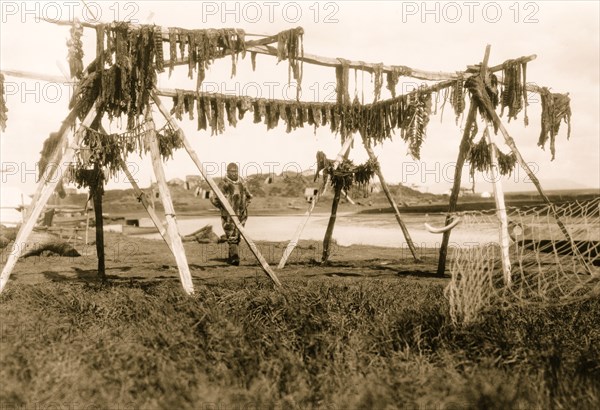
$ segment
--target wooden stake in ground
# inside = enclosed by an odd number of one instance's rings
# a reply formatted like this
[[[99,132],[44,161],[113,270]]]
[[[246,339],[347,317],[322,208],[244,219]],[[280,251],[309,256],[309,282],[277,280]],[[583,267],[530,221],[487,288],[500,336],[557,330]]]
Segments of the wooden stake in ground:
[[[501,249],[503,274],[505,283],[508,287],[512,283],[511,272],[511,265],[509,251],[508,219],[506,209],[502,184],[500,180],[499,169],[496,149],[497,149],[491,138],[488,127],[486,127],[484,131],[484,137],[486,139],[490,149],[491,161],[491,167],[490,171],[493,183],[493,189],[496,206],[497,214],[500,221],[500,241]]]
[[[322,259],[321,263],[326,263],[330,255],[330,249],[331,239],[333,231],[337,216],[337,211],[342,189],[341,190],[341,186],[335,188],[334,195],[330,217],[326,231],[323,243],[323,248]]]
[[[287,260],[297,245],[303,230],[307,223],[318,201],[325,192],[327,188],[328,180],[327,176],[323,173],[323,182],[317,193],[313,198],[308,209],[304,215],[304,218],[298,227],[285,249],[281,259],[277,268],[281,269],[286,265]],[[333,169],[337,169],[345,154],[349,149],[354,139],[354,135],[350,135],[346,140],[336,158],[333,165]]]
[[[95,222],[96,249],[98,262],[98,275],[102,280],[106,280],[105,267],[104,241],[103,222],[102,199],[104,191],[104,184],[102,171],[97,164],[94,164],[94,168],[88,172],[93,173],[93,177],[89,179],[90,183],[90,194],[92,197],[94,206]]]
[[[420,258],[418,257],[417,252],[409,232],[404,222],[401,217],[399,209],[387,185],[382,172],[378,165],[376,172],[383,190],[394,211],[395,216],[414,259],[417,262],[421,262]],[[367,142],[363,136],[363,144],[369,156],[372,161],[378,161],[373,150],[368,141]]]
[[[234,223],[236,227],[261,265],[264,271],[277,286],[281,286],[281,283],[264,258],[254,243],[245,230],[231,206],[214,181],[207,173],[204,167],[182,129],[180,128],[178,124],[171,116],[169,112],[164,106],[157,95],[153,92],[152,96],[154,101],[162,114],[165,118],[179,134],[186,150],[198,168],[202,176],[207,182],[214,193],[223,205],[226,211]]]
[[[61,179],[61,177],[53,177],[56,172],[56,168],[52,168],[48,177],[40,179],[38,186],[39,196],[37,200],[31,203],[32,210],[27,213],[24,223],[21,226],[14,242],[7,261],[0,275],[0,293],[3,290],[18,259],[24,250],[24,246],[36,223],[44,207]],[[75,153],[81,146],[82,134],[83,130],[90,125],[96,116],[96,105],[94,104],[74,136],[72,144],[68,146],[63,156],[61,150],[57,152],[57,163],[69,163],[73,160]],[[63,134],[65,140],[67,136]]]
[[[161,199],[164,209],[167,226],[167,232],[169,236],[175,258],[177,264],[182,285],[186,293],[190,294],[194,293],[193,283],[183,245],[178,229],[177,225],[175,212],[165,176],[157,138],[154,123],[150,114],[150,108],[146,114],[146,132],[147,144],[150,148],[151,157],[155,176],[156,177]]]

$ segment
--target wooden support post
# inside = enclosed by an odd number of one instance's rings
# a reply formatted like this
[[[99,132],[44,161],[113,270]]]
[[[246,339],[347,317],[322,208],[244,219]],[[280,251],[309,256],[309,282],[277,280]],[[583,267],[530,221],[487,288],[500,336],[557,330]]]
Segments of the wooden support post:
[[[493,189],[496,206],[497,214],[500,221],[500,240],[503,274],[505,283],[508,287],[512,283],[511,272],[511,265],[509,251],[508,219],[506,209],[502,184],[500,178],[496,147],[491,138],[488,127],[484,131],[484,137],[487,141],[490,148],[491,162],[491,175],[493,183]]]
[[[324,173],[323,176],[323,182],[317,193],[309,204],[309,208],[304,215],[304,218],[299,225],[292,238],[289,242],[277,267],[281,269],[286,265],[287,260],[297,245],[302,232],[308,221],[318,201],[325,192],[327,188],[328,178]],[[354,139],[354,135],[350,135],[346,140],[336,158],[333,165],[333,169],[337,169],[345,154],[349,149]]]
[[[149,108],[146,117],[146,136],[151,155],[154,172],[157,181],[161,199],[164,209],[167,226],[167,232],[170,238],[172,249],[178,268],[181,282],[184,289],[187,294],[194,294],[193,283],[181,237],[178,230],[174,208],[164,171],[154,124]]]
[[[86,253],[87,251],[88,240],[89,224],[89,205],[90,197],[88,196],[85,206],[85,209],[84,209],[86,216],[86,222],[85,235],[85,239]]]
[[[32,210],[26,215],[24,223],[21,226],[12,247],[7,261],[0,275],[0,294],[4,288],[17,261],[24,250],[24,246],[36,223],[44,207],[61,179],[60,177],[53,178],[56,168],[52,168],[48,178],[42,178],[38,183],[39,196],[35,202],[32,202]],[[67,146],[66,152],[62,156],[62,150],[57,153],[58,157],[56,162],[69,163],[73,160],[76,150],[80,149],[81,141],[81,134],[84,128],[89,126],[97,115],[95,103],[84,119],[80,127],[75,134],[71,146]],[[66,135],[62,135],[66,140]]]
[[[327,263],[329,257],[330,251],[331,239],[337,216],[337,211],[339,203],[343,190],[341,186],[335,188],[334,195],[332,203],[332,208],[330,216],[323,243],[323,250],[322,259],[321,263]],[[349,157],[350,150],[348,149],[343,156],[341,160],[345,160]],[[325,170],[323,170],[323,174],[325,177]],[[334,167],[334,169],[338,167]]]
[[[263,270],[276,286],[281,286],[280,281],[270,267],[267,262],[245,230],[231,206],[215,182],[207,173],[204,167],[182,129],[180,128],[178,124],[171,116],[169,112],[164,106],[154,91],[152,95],[154,101],[162,114],[178,133],[183,143],[186,150],[204,178],[207,182],[214,193],[221,202],[243,238],[248,245],[250,249],[260,263]]]
[[[125,162],[121,157],[120,162],[121,168],[126,175],[134,190],[136,198],[140,201],[148,213],[151,219],[157,228],[161,236],[168,246],[172,253],[173,251],[173,247],[171,243],[170,237],[168,236],[167,231],[156,213],[152,204],[148,200],[146,195],[140,188],[132,175],[127,167]]]
[[[105,265],[104,240],[103,222],[102,199],[104,191],[104,185],[102,172],[97,163],[95,164],[93,170],[88,171],[93,173],[93,178],[90,178],[92,185],[89,187],[94,206],[95,224],[96,249],[98,262],[97,267],[98,275],[103,281],[106,280]]]
[[[322,259],[321,263],[326,263],[328,260],[330,252],[331,239],[335,223],[336,222],[338,205],[340,200],[342,188],[340,187],[336,187],[334,193],[334,197],[332,202],[332,206],[330,218],[328,224],[323,242],[323,248]]]
[[[399,209],[387,185],[383,175],[382,171],[378,165],[377,171],[376,171],[383,190],[394,211],[395,216],[414,259],[417,262],[421,262],[421,259],[418,257],[417,252],[409,232],[404,222],[401,217]],[[368,141],[363,137],[363,144],[368,154],[369,158],[373,161],[378,161],[373,150]]]
[[[470,144],[472,128],[474,124],[476,115],[477,108],[475,104],[471,102],[465,123],[465,127],[459,149],[454,176],[453,185],[449,201],[448,213],[445,220],[445,225],[450,225],[453,220],[452,214],[456,211],[462,176],[462,170],[468,153],[470,149]],[[445,273],[447,254],[451,230],[447,230],[443,234],[438,261],[437,274],[441,276]]]

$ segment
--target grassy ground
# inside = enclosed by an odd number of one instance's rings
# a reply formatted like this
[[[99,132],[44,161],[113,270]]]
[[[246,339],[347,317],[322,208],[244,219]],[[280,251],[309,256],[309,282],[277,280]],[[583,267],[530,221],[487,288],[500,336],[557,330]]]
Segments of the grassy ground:
[[[278,274],[285,288],[276,291],[245,250],[240,268],[226,266],[218,248],[200,252],[197,244],[185,243],[197,293],[192,297],[183,295],[174,263],[161,242],[136,241],[137,248],[126,248],[128,239],[119,235],[108,235],[107,265],[111,278],[107,285],[94,280],[94,258],[33,257],[20,261],[5,292],[0,297],[0,408],[224,409],[269,408],[369,409],[374,408],[543,408],[600,408],[600,301],[592,300],[567,306],[515,308],[488,312],[480,324],[458,329],[451,325],[443,292],[448,279],[434,277],[435,253],[425,254],[420,264],[392,249],[369,247],[336,248],[330,266],[317,266],[312,261],[320,251],[315,243],[300,243],[298,255]],[[282,244],[260,244],[263,250],[271,248],[279,256]],[[121,254],[110,250],[122,246]]]

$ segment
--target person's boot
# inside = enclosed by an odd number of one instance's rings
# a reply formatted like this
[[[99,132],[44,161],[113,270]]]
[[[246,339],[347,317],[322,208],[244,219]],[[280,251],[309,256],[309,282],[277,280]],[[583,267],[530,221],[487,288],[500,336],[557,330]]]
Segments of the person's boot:
[[[239,266],[240,262],[238,252],[238,244],[229,244],[229,256],[228,263],[235,266]]]

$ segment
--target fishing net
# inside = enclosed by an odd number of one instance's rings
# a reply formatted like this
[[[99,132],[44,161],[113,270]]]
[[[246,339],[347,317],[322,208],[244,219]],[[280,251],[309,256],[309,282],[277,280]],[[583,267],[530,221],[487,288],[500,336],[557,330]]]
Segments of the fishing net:
[[[510,242],[509,252],[510,258],[511,281],[507,283],[503,276],[500,242],[500,223],[494,210],[456,213],[461,219],[460,230],[476,233],[477,237],[487,239],[451,247],[451,280],[445,291],[450,305],[450,315],[455,324],[474,322],[488,309],[528,304],[554,304],[569,303],[586,298],[600,296],[600,197],[589,200],[554,204],[555,214],[548,205],[515,208],[507,207]],[[555,213],[569,236],[558,223]]]

